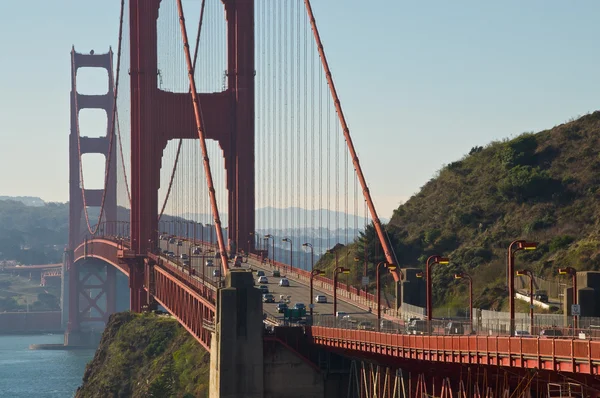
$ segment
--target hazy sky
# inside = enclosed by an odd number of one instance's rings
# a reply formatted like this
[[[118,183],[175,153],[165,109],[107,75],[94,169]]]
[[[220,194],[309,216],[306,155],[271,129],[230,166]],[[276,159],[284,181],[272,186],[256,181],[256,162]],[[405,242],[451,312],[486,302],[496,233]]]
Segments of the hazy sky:
[[[521,133],[549,128],[582,114],[598,109],[600,86],[600,23],[600,5],[599,1],[519,0],[487,1],[313,0],[313,6],[338,89],[370,187],[382,216],[389,217],[398,204],[412,195],[444,165],[461,157],[472,147]],[[0,139],[0,157],[5,168],[0,175],[0,195],[24,195],[39,196],[48,201],[68,201],[68,141],[69,127],[70,49],[73,44],[79,52],[105,52],[110,44],[116,49],[120,0],[43,0],[13,1],[1,0],[0,5]]]

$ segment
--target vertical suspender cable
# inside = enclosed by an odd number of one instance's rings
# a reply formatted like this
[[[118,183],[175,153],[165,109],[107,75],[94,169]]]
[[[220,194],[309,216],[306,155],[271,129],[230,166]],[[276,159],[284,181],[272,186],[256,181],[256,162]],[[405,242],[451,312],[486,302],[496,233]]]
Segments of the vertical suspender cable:
[[[353,163],[356,169],[361,186],[370,211],[377,234],[384,251],[386,260],[390,263],[394,263],[394,260],[389,243],[385,236],[381,222],[378,216],[368,187],[357,156],[343,112],[339,98],[335,87],[319,33],[317,27],[310,0],[304,0],[305,4],[319,52],[322,63],[329,85],[330,90],[335,104],[338,115]],[[400,280],[399,273],[395,270],[391,272],[396,282]]]
[[[197,94],[193,69],[192,60],[190,54],[184,15],[182,5],[182,0],[177,0],[183,45],[188,69],[190,91],[193,103],[195,117],[200,144],[202,150],[204,163],[204,168],[206,175],[214,221],[217,232],[217,237],[219,249],[221,257],[224,276],[228,273],[228,267],[227,256],[223,239],[221,227],[221,223],[218,210],[210,165],[202,122],[202,117],[199,97]]]

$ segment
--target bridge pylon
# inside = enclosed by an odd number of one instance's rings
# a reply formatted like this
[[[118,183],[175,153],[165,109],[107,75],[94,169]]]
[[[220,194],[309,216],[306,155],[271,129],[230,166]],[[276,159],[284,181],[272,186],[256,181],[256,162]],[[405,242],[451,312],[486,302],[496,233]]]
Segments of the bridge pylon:
[[[81,330],[81,322],[106,322],[110,314],[115,311],[115,292],[116,280],[115,269],[105,264],[105,269],[100,270],[101,265],[84,262],[75,266],[73,259],[73,250],[99,229],[98,223],[105,222],[102,232],[108,235],[115,235],[117,215],[117,179],[116,146],[114,142],[113,113],[114,107],[113,54],[111,50],[104,54],[97,54],[92,51],[88,54],[79,53],[73,48],[71,52],[71,66],[72,88],[70,93],[71,103],[71,126],[69,140],[69,240],[66,252],[66,267],[63,276],[69,282],[64,284],[68,292],[63,292],[63,306],[67,307],[68,319],[65,343],[78,345],[83,340],[75,337]],[[103,154],[106,160],[104,189],[85,189],[81,162],[83,154]],[[82,94],[77,91],[77,73],[82,68],[101,68],[107,71],[108,81],[106,93],[95,95]],[[79,121],[81,109],[99,109],[106,112],[107,120],[106,135],[98,137],[85,136],[86,131],[80,131]],[[87,213],[89,207],[99,207],[103,209],[103,217],[99,219]],[[100,305],[99,300],[105,304]]]
[[[190,92],[170,92],[159,89],[157,37],[158,33],[157,22],[161,0],[130,0],[131,22],[130,26],[131,122],[131,248],[138,254],[146,253],[150,241],[152,250],[156,248],[156,232],[158,228],[158,192],[160,185],[161,158],[169,140],[199,138]],[[254,0],[223,0],[228,34],[227,47],[227,87],[220,92],[198,94],[203,112],[202,120],[206,139],[216,140],[223,151],[226,173],[226,186],[228,193],[228,240],[232,249],[248,251],[254,250],[255,212],[255,72],[254,19],[255,11]]]

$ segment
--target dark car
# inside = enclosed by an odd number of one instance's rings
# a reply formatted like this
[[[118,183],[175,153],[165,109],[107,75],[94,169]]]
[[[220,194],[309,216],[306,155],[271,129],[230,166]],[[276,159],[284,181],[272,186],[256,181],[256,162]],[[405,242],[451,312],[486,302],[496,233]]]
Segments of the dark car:
[[[273,295],[271,294],[263,294],[263,300],[262,298],[263,303],[274,303],[275,301],[275,299]]]
[[[558,338],[563,336],[563,332],[558,329],[545,329],[540,332],[540,337],[545,338]]]
[[[535,293],[534,298],[534,299],[542,302],[547,303],[549,300],[547,292],[543,290],[539,290]]]
[[[280,313],[284,313],[287,308],[288,310],[288,305],[285,303],[278,303],[277,306],[277,312]]]

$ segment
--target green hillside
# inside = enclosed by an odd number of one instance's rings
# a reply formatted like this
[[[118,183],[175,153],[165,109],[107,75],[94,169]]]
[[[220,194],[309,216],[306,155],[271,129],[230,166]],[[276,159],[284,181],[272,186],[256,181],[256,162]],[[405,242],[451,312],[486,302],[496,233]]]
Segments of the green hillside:
[[[135,314],[128,312],[112,314],[93,360],[87,365],[82,384],[75,396],[80,398],[131,397],[208,397],[209,361],[208,353],[173,317],[150,314]]]
[[[434,254],[450,256],[451,265],[434,270],[434,299],[437,306],[465,306],[465,284],[458,284],[452,279],[455,270],[464,270],[472,274],[474,280],[475,304],[485,308],[500,309],[506,297],[506,250],[512,240],[525,239],[539,242],[538,250],[517,254],[517,268],[529,268],[539,276],[555,277],[557,267],[571,266],[579,270],[600,270],[600,236],[598,225],[600,214],[600,140],[600,111],[538,133],[525,133],[513,139],[492,143],[484,147],[473,147],[468,155],[444,167],[412,197],[395,211],[390,222],[386,227],[401,266],[423,267],[427,256]],[[347,257],[363,256],[363,246],[368,242],[367,253],[372,264],[383,259],[380,248],[374,242],[374,235],[371,229],[361,241],[347,249]],[[325,257],[319,267],[330,268],[331,258]]]

